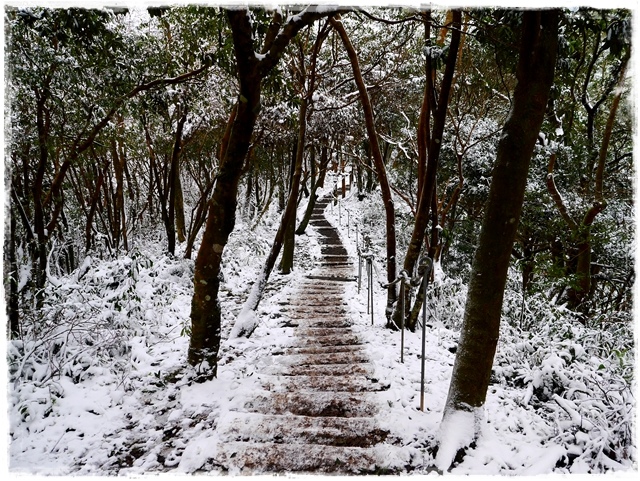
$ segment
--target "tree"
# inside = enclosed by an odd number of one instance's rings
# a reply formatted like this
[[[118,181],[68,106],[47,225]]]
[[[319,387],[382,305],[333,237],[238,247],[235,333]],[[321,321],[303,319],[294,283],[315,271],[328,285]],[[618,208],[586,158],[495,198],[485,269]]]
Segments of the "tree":
[[[510,114],[504,126],[498,146],[488,201],[486,206],[477,249],[474,257],[462,328],[448,395],[440,430],[440,441],[436,464],[441,469],[448,469],[459,448],[468,445],[477,433],[476,429],[460,430],[455,423],[473,424],[478,422],[478,417],[485,400],[499,333],[502,304],[508,269],[523,202],[528,170],[535,143],[543,121],[551,86],[553,82],[558,40],[559,11],[523,11],[521,41],[517,72],[517,80]]]
[[[202,365],[206,376],[214,377],[217,373],[217,356],[220,344],[221,310],[218,298],[220,268],[224,249],[235,226],[238,186],[244,163],[249,149],[254,128],[260,110],[262,82],[278,63],[285,49],[300,30],[319,19],[330,15],[335,12],[308,7],[301,12],[283,21],[282,14],[276,11],[267,27],[263,45],[258,54],[255,50],[252,20],[253,15],[248,9],[227,10],[228,21],[231,27],[239,86],[238,98],[228,125],[229,134],[208,206],[208,214],[202,241],[195,263],[194,284],[194,293],[191,306],[191,333],[188,360],[191,365]]]
[[[360,69],[357,54],[339,18],[331,18],[331,24],[340,36],[350,61],[363,108],[369,143],[374,162],[376,172],[380,185],[386,217],[386,258],[388,286],[387,291],[387,314],[389,317],[397,297],[395,281],[397,268],[396,261],[395,209],[384,161],[380,149],[374,121],[374,115],[369,96]]]
[[[301,179],[306,138],[307,113],[309,104],[314,90],[315,78],[315,62],[320,48],[329,31],[326,25],[318,35],[314,44],[311,61],[311,69],[308,87],[301,94],[298,118],[298,136],[296,140],[291,172],[290,189],[286,206],[282,214],[280,224],[261,273],[253,286],[250,294],[235,324],[231,335],[235,337],[250,336],[257,326],[257,320],[255,316],[255,312],[262,298],[268,280],[284,242],[288,229],[293,235],[296,220],[295,216]],[[299,71],[301,76],[306,77],[305,73],[306,68],[303,51],[299,57]],[[288,262],[284,252],[283,255],[283,264],[287,262],[293,263],[293,248]],[[284,266],[282,271],[286,271],[288,266]],[[304,84],[304,79],[299,83]]]
[[[628,19],[623,12],[616,11],[605,13],[585,10],[570,18],[569,25],[577,24],[583,46],[575,55],[579,61],[570,63],[561,73],[573,76],[573,87],[566,103],[561,99],[556,100],[552,113],[558,123],[556,110],[568,112],[569,122],[566,134],[563,129],[559,129],[558,141],[559,145],[550,155],[547,170],[546,186],[556,208],[571,233],[563,248],[566,261],[564,274],[569,281],[566,298],[569,308],[587,314],[589,307],[586,303],[592,293],[592,228],[597,216],[605,209],[607,202],[605,185],[608,154],[620,102],[623,94],[627,63],[630,57],[630,45]],[[584,206],[582,215],[575,216],[564,200],[555,182],[554,173],[558,155],[580,158],[578,169],[581,173],[578,190]],[[608,106],[607,122],[598,124],[599,113]],[[584,122],[580,122],[580,112],[576,104],[583,108]],[[607,31],[606,38],[602,38],[602,31]]]
[[[452,36],[446,63],[445,71],[436,105],[436,101],[431,68],[428,68],[423,102],[418,127],[419,177],[419,196],[414,225],[411,238],[404,261],[403,268],[407,273],[413,274],[422,246],[436,190],[436,181],[438,165],[450,95],[461,36],[460,32],[461,18],[461,11],[455,9],[452,16]],[[397,305],[392,317],[395,324],[399,324],[401,313]],[[428,132],[432,110],[434,118],[433,130],[430,136]],[[408,327],[413,330],[416,324],[410,323]],[[429,19],[425,27],[429,33]],[[430,60],[427,66],[431,66]]]

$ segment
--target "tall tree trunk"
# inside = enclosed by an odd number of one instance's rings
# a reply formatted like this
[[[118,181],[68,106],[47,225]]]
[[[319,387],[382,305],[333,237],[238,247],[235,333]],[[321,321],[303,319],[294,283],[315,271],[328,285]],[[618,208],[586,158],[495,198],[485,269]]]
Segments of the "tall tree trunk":
[[[175,223],[178,242],[182,243],[186,241],[186,230],[184,206],[183,190],[182,189],[180,173],[179,162],[178,163],[178,168],[174,179],[175,199]]]
[[[387,176],[385,164],[381,154],[377,133],[375,128],[373,111],[366,87],[360,69],[357,54],[338,16],[330,19],[333,28],[339,33],[350,61],[363,108],[367,132],[378,179],[380,184],[386,217],[386,252],[387,280],[389,284],[387,291],[387,300],[386,314],[389,319],[397,297],[396,285],[392,284],[396,277],[396,244],[395,221],[395,209]]]
[[[218,296],[222,255],[235,224],[238,185],[260,107],[261,81],[277,64],[284,50],[299,31],[316,20],[333,13],[329,11],[319,12],[311,6],[282,25],[282,16],[276,11],[267,33],[261,57],[257,57],[254,50],[252,24],[247,11],[241,9],[227,10],[227,15],[231,27],[239,82],[239,93],[236,106],[237,112],[234,118],[224,156],[221,160],[209,207],[203,239],[195,262],[194,287],[191,309],[191,336],[187,361],[192,365],[208,364],[205,377],[214,377],[217,373],[217,358],[220,342],[221,320],[221,309]]]
[[[295,244],[295,230],[296,216],[295,211],[287,221],[284,233],[282,256],[280,266],[281,273],[286,275],[290,273],[293,268]],[[296,173],[302,172],[302,161],[299,170],[297,163],[299,156],[303,156],[304,147],[300,145],[299,139],[297,139],[295,144],[294,155],[292,158],[290,169],[289,183],[290,195],[294,188],[293,184]],[[298,188],[296,189],[299,193],[300,181],[300,176],[298,176]],[[297,207],[297,196],[295,200]],[[303,99],[303,104],[307,101]],[[298,153],[302,150],[302,154]]]
[[[267,283],[283,244],[286,232],[290,225],[295,225],[295,217],[302,169],[304,146],[306,134],[306,118],[308,103],[308,98],[302,97],[299,112],[299,129],[296,147],[295,162],[293,166],[293,174],[291,178],[291,185],[286,205],[282,215],[279,227],[274,239],[272,246],[261,273],[253,286],[250,294],[237,319],[231,334],[232,337],[250,336],[257,326],[257,320],[255,312],[262,298]]]
[[[323,186],[325,177],[329,162],[328,149],[326,146],[322,146],[320,164],[318,170],[318,178],[313,182],[309,200],[304,216],[296,232],[297,235],[301,235],[305,232],[313,212],[318,195],[317,194],[318,189]],[[316,162],[313,159],[312,162]]]
[[[180,113],[177,124],[170,165],[168,184],[169,193],[168,204],[168,218],[166,223],[166,227],[168,240],[168,252],[173,255],[175,253],[176,231],[177,221],[176,211],[181,209],[182,231],[182,238],[184,241],[184,212],[182,202],[182,194],[179,176],[179,168],[180,154],[182,147],[182,138],[183,130],[187,117],[187,111],[181,106],[177,106]],[[180,204],[177,208],[178,200],[178,187],[180,190]]]
[[[9,272],[4,274],[9,280],[9,297],[7,306],[11,339],[18,339],[20,335],[19,297],[18,286],[18,269],[16,257],[16,246],[17,242],[16,233],[16,214],[14,209],[10,208],[10,233],[8,237],[9,268]]]
[[[550,89],[553,82],[558,40],[559,11],[528,11],[523,11],[522,33],[515,91],[511,111],[506,122],[498,145],[490,190],[476,252],[473,261],[463,323],[443,418],[440,428],[440,440],[436,463],[437,467],[444,470],[449,468],[459,448],[473,441],[477,433],[473,426],[480,422],[481,409],[485,402],[492,366],[499,335],[501,311],[508,267],[522,207],[530,160],[544,116]],[[460,423],[472,425],[468,428],[460,429]]]
[[[404,261],[403,269],[412,276],[419,257],[428,224],[430,209],[435,191],[436,177],[449,100],[455,69],[460,40],[461,11],[453,10],[452,36],[439,96],[437,108],[435,112],[433,129],[428,146],[428,159],[426,167],[423,171],[424,177],[418,179],[421,189],[411,238]],[[431,72],[427,72],[427,79],[420,121],[428,124],[419,126],[419,149],[421,144],[423,150],[427,140],[427,134],[421,131],[428,127],[429,104],[432,90],[431,77]],[[401,309],[396,304],[392,317],[392,326],[400,326]],[[408,290],[406,290],[407,294],[404,305],[409,305]],[[407,326],[413,328],[416,326]]]

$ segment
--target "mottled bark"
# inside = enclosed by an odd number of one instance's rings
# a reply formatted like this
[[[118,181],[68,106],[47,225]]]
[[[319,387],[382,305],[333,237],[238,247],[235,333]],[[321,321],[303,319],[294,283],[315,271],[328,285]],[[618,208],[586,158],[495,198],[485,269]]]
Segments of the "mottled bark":
[[[550,88],[553,80],[558,40],[558,11],[523,11],[522,37],[517,70],[517,81],[510,114],[504,126],[498,146],[488,201],[486,206],[477,249],[474,257],[461,334],[443,419],[443,426],[458,411],[472,411],[484,405],[499,334],[501,312],[508,267],[522,207],[529,164],[545,112]]]

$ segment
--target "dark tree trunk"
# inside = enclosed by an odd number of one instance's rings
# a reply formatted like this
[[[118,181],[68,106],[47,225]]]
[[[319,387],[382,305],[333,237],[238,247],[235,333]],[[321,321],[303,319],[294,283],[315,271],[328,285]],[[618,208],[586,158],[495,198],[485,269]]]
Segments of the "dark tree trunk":
[[[473,441],[452,431],[453,423],[460,422],[460,416],[471,423],[485,402],[493,361],[498,340],[502,305],[508,267],[522,207],[529,165],[533,150],[544,116],[550,89],[553,82],[558,40],[558,11],[523,11],[522,37],[517,72],[517,81],[510,114],[504,126],[498,146],[491,185],[476,252],[474,257],[462,328],[450,386],[440,430],[443,434],[436,462],[440,469],[448,469],[459,447]]]
[[[303,218],[296,232],[297,235],[301,235],[305,232],[313,212],[317,198],[317,189],[323,187],[325,175],[328,168],[329,159],[328,154],[328,149],[326,146],[322,146],[319,170],[317,180],[313,183],[308,204]]]
[[[184,232],[184,214],[182,202],[182,195],[179,176],[179,164],[182,140],[183,129],[187,118],[187,114],[184,110],[179,117],[177,124],[169,170],[168,187],[169,192],[168,199],[168,215],[166,223],[166,228],[168,240],[168,252],[175,255],[176,232],[176,219],[177,221],[176,211],[182,209],[181,215],[182,225],[182,232]],[[178,188],[180,188],[179,200],[180,204],[177,210],[176,206],[178,202]],[[177,108],[182,112],[182,107]],[[181,238],[184,239],[184,233]]]
[[[295,230],[296,216],[295,211],[287,221],[284,231],[284,235],[280,268],[282,274],[289,274],[293,268],[295,244]],[[304,148],[304,138],[302,144],[299,137],[294,144],[294,149],[290,167],[289,186],[290,197],[294,190],[295,175],[301,174],[302,162],[298,169],[298,158],[303,156]],[[300,175],[297,178],[298,185],[296,189],[296,207],[297,205],[297,196],[300,184]],[[306,100],[303,98],[302,103],[306,104]],[[302,104],[300,110],[303,110]],[[303,109],[306,111],[306,107]]]
[[[442,138],[444,131],[446,116],[460,42],[460,33],[461,13],[458,9],[453,11],[452,36],[436,112],[434,116],[433,131],[428,144],[428,159],[426,166],[422,168],[423,177],[419,178],[420,192],[412,234],[404,261],[403,269],[412,276],[419,257],[428,224],[430,209],[435,191],[436,177]],[[427,80],[418,131],[419,152],[423,151],[427,144],[428,134],[423,131],[428,128],[429,110],[432,89],[431,80],[431,72],[427,72]],[[399,326],[401,314],[399,306],[396,305],[392,317],[392,326]],[[405,305],[409,305],[407,296],[405,300]]]
[[[19,297],[18,286],[18,269],[16,257],[16,245],[17,241],[16,234],[16,215],[14,209],[10,209],[10,233],[8,239],[9,269],[8,275],[9,283],[9,297],[7,306],[11,339],[18,339],[20,336]]]
[[[192,326],[188,358],[190,365],[197,365],[205,361],[208,365],[207,376],[217,376],[217,356],[220,344],[221,310],[218,298],[222,255],[235,224],[238,185],[245,157],[248,151],[255,123],[260,107],[261,80],[257,73],[251,39],[251,28],[245,11],[229,10],[228,15],[232,27],[235,47],[240,73],[240,91],[237,103],[237,110],[225,155],[221,161],[212,196],[208,203],[208,214],[202,241],[195,262],[194,287],[191,309],[191,318]]]
[[[389,319],[397,297],[396,285],[392,284],[396,277],[396,244],[395,221],[395,211],[391,191],[386,172],[385,164],[381,154],[377,133],[375,128],[373,111],[367,90],[362,77],[356,52],[341,22],[333,17],[330,22],[339,34],[349,57],[363,108],[368,137],[378,179],[380,184],[386,217],[386,252],[387,280],[389,284],[387,291],[387,303],[386,314]]]
[[[228,143],[220,164],[211,199],[208,204],[208,215],[201,245],[195,262],[194,289],[191,310],[191,321],[192,325],[188,361],[191,365],[208,364],[207,377],[217,376],[217,358],[220,342],[221,320],[221,309],[218,297],[222,254],[235,224],[238,185],[260,107],[261,81],[277,64],[284,50],[293,38],[302,28],[332,12],[317,13],[314,9],[309,9],[282,25],[282,17],[276,12],[267,34],[261,59],[255,55],[251,21],[245,9],[227,10],[232,33],[239,83],[239,93],[236,105],[237,111],[231,127]]]

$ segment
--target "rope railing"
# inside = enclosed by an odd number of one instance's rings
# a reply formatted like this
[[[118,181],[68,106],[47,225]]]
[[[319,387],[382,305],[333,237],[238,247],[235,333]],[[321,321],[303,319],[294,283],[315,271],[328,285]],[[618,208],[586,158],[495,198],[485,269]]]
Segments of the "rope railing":
[[[424,412],[425,371],[426,345],[427,303],[426,304],[427,293],[427,289],[433,266],[433,260],[427,256],[423,256],[416,273],[412,278],[407,271],[403,269],[393,281],[386,283],[378,282],[384,290],[400,282],[400,294],[401,324],[399,329],[401,333],[400,354],[401,363],[404,363],[404,339],[405,299],[405,291],[408,285],[415,287],[420,286],[423,295],[422,318],[422,341],[421,364],[421,382],[420,409]],[[358,280],[358,293],[360,292],[362,273],[362,261],[366,261],[367,279],[367,314],[371,314],[371,322],[374,326],[373,291],[373,276],[374,270],[379,277],[379,273],[373,261],[375,257],[374,254],[368,251],[363,253],[358,246],[359,265]]]
[[[422,313],[422,341],[421,364],[421,379],[420,410],[424,412],[426,343],[427,307],[427,289],[433,266],[433,260],[425,255],[421,260],[413,276],[403,268],[393,281],[384,283],[380,281],[381,276],[376,264],[374,253],[369,250],[363,251],[359,243],[359,228],[356,222],[356,242],[358,257],[358,294],[360,294],[363,274],[362,269],[364,261],[366,267],[367,281],[367,314],[371,316],[371,325],[374,325],[373,287],[374,277],[382,289],[387,289],[400,283],[400,296],[401,324],[399,329],[401,333],[400,352],[400,361],[404,364],[404,338],[405,302],[407,285],[414,288],[419,286],[422,291],[423,298]],[[340,226],[341,224],[340,197],[334,195],[335,190],[330,193],[331,198],[338,203]],[[350,224],[350,210],[346,209],[348,214],[347,227],[349,234]],[[354,190],[350,189],[349,198],[342,198],[346,201],[354,195]]]

